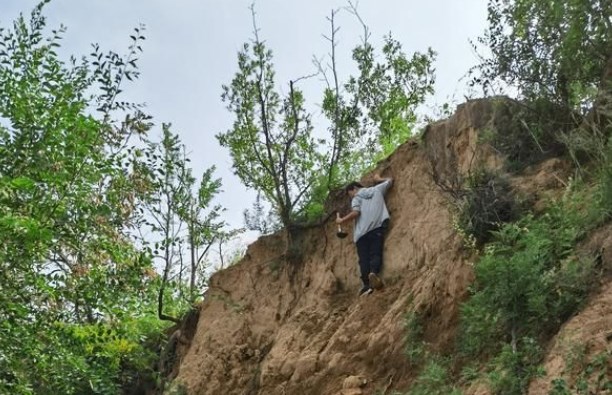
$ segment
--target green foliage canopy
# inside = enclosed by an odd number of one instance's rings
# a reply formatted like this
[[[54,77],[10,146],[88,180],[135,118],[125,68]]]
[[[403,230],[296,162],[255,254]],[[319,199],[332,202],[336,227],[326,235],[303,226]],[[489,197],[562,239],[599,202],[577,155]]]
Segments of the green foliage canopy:
[[[488,17],[489,27],[485,34],[479,41],[491,49],[492,57],[484,61],[479,68],[482,72],[482,76],[475,80],[475,84],[482,84],[487,88],[498,79],[511,86],[517,87],[524,96],[531,99],[544,97],[573,109],[587,109],[595,97],[604,67],[612,52],[612,23],[610,19],[612,12],[612,3],[605,0],[578,1],[574,0],[549,1],[539,0],[490,0],[488,6]]]
[[[289,82],[288,95],[283,98],[277,89],[271,51],[259,37],[259,30],[254,22],[254,40],[244,45],[238,56],[238,71],[230,85],[223,86],[223,99],[234,116],[234,123],[231,129],[216,136],[223,147],[229,148],[235,173],[247,187],[255,189],[271,205],[282,225],[288,227],[323,214],[323,203],[329,191],[354,177],[359,177],[364,170],[391,152],[408,138],[416,121],[416,108],[433,90],[433,61],[436,54],[430,49],[426,54],[416,53],[410,59],[402,50],[401,44],[390,36],[386,37],[382,51],[383,61],[377,61],[375,48],[368,42],[367,27],[363,43],[354,49],[353,54],[359,73],[357,77],[350,77],[344,85],[339,81],[336,65],[336,47],[334,18],[336,11],[329,20],[332,26],[330,63],[333,78],[328,78],[320,60],[315,62],[327,83],[323,93],[322,112],[330,122],[329,136],[315,139],[310,114],[307,110],[304,95],[296,86],[303,77]],[[251,224],[258,222],[248,215]]]
[[[224,86],[222,98],[227,104],[228,109],[235,114],[234,125],[230,130],[217,136],[221,145],[229,148],[233,159],[233,167],[236,174],[247,187],[255,188],[274,206],[283,225],[288,225],[302,212],[306,205],[306,197],[320,169],[320,156],[317,151],[317,143],[313,137],[310,116],[305,109],[305,101],[302,93],[291,81],[289,95],[283,99],[277,92],[275,86],[272,53],[259,38],[255,26],[255,38],[251,44],[246,43],[238,55],[238,71],[230,85]]]
[[[48,1],[44,1],[34,9],[28,21],[21,15],[10,28],[0,27],[0,241],[0,393],[23,394],[115,394],[134,386],[139,379],[154,379],[154,349],[161,341],[163,325],[156,317],[156,289],[164,294],[164,283],[153,268],[154,254],[136,232],[146,219],[146,203],[155,199],[150,186],[162,185],[165,180],[162,167],[142,160],[143,149],[135,147],[134,138],[146,141],[146,133],[152,126],[149,116],[142,112],[141,106],[121,100],[122,84],[138,77],[137,61],[144,38],[141,27],[135,30],[126,56],[102,52],[96,44],[89,56],[64,62],[57,53],[65,28],[56,29],[47,37],[43,8]],[[210,169],[205,172],[200,189],[195,192],[195,177],[183,166],[185,183],[180,190],[183,204],[177,214],[179,220],[190,225],[190,245],[202,246],[214,230],[219,208],[213,208],[210,216],[199,215],[210,203],[220,185]],[[175,296],[174,288],[166,286],[169,294]],[[193,280],[189,292],[194,294]]]
[[[185,146],[181,142],[179,136],[170,131],[170,125],[164,124],[160,143],[149,141],[144,149],[140,151],[137,164],[146,186],[142,208],[145,214],[141,228],[147,228],[151,231],[142,241],[150,255],[161,262],[162,270],[162,282],[158,297],[158,314],[160,318],[174,320],[178,319],[163,313],[165,286],[171,281],[178,289],[178,297],[185,302],[192,303],[197,297],[196,289],[204,287],[205,278],[205,259],[211,245],[226,234],[222,231],[226,223],[219,218],[223,210],[220,205],[213,205],[212,201],[220,191],[222,181],[214,176],[215,166],[210,167],[203,172],[199,185],[196,189],[197,180],[190,168]],[[187,292],[183,291],[184,276],[189,278]]]
[[[554,204],[543,214],[538,217],[528,215],[514,223],[504,224],[494,235],[494,241],[486,245],[484,254],[475,265],[475,282],[471,289],[471,298],[461,306],[461,330],[459,346],[462,352],[473,357],[481,356],[492,357],[489,376],[498,393],[522,394],[531,378],[535,377],[542,350],[538,343],[546,339],[560,327],[579,307],[593,286],[595,265],[591,258],[578,255],[575,250],[576,243],[590,224],[595,222],[589,210],[592,204],[583,194],[573,192],[563,200]]]

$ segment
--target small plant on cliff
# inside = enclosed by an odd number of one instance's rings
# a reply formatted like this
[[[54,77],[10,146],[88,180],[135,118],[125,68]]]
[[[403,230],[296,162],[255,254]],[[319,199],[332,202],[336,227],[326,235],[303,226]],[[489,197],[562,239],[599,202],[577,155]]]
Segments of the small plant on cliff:
[[[160,319],[180,322],[177,318],[164,310],[167,288],[178,288],[175,296],[182,302],[192,303],[198,298],[200,289],[205,280],[206,263],[212,246],[228,234],[224,231],[225,223],[220,218],[223,208],[219,205],[213,205],[212,201],[220,191],[222,181],[214,176],[215,166],[205,170],[200,178],[199,186],[190,166],[185,147],[181,142],[179,136],[171,132],[170,125],[163,125],[161,142],[149,142],[141,154],[146,158],[138,163],[142,169],[143,179],[147,186],[147,192],[143,197],[143,204],[146,215],[140,229],[148,229],[147,236],[142,241],[153,258],[161,262],[162,276],[158,299],[158,312]],[[171,287],[173,281],[177,286]]]
[[[600,170],[599,179],[600,182],[598,194],[599,204],[606,218],[612,218],[612,144],[612,140],[607,143]]]
[[[527,337],[520,340],[515,347],[508,344],[504,345],[501,351],[488,365],[490,370],[488,377],[494,394],[513,395],[523,395],[531,379],[539,376],[543,373],[541,369],[538,365],[542,354],[542,350],[535,339]]]
[[[471,240],[478,248],[491,238],[493,232],[500,228],[503,224],[516,219],[519,211],[519,207],[509,184],[506,179],[487,170],[481,169],[472,174],[467,181],[467,187],[459,194],[460,198],[458,202],[458,213],[456,219],[457,226],[468,242]]]
[[[451,384],[451,379],[447,362],[441,359],[433,359],[428,361],[411,388],[405,395],[460,395],[463,393]]]
[[[405,354],[408,360],[411,365],[419,365],[423,360],[426,354],[425,345],[423,341],[423,320],[420,314],[414,312],[410,312],[405,315],[404,323],[406,336],[405,339]]]
[[[607,391],[612,391],[612,379],[610,379],[609,370],[610,363],[612,362],[612,353],[608,351],[595,355],[579,372],[572,385],[569,385],[565,379],[559,378],[552,380],[552,388],[548,395],[567,395],[576,394],[580,395],[601,394],[610,393]]]
[[[505,100],[494,100],[495,112],[495,117],[492,121],[495,125],[488,139],[489,143],[505,157],[508,171],[519,171],[548,157],[558,156],[565,152],[567,146],[560,142],[561,132],[566,131],[575,126],[575,122],[571,121],[567,110],[545,99],[533,99],[528,102],[521,103]]]

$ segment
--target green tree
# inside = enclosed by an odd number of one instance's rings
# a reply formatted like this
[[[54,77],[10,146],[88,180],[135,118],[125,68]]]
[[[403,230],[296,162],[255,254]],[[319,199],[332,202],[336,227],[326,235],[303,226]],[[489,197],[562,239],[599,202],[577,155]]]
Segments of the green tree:
[[[336,38],[335,11],[330,15],[331,35],[327,38],[331,43],[330,64],[332,78],[327,77],[321,60],[316,62],[327,83],[322,104],[323,112],[330,121],[329,138],[313,138],[311,117],[307,110],[302,92],[295,86],[299,79],[289,82],[288,95],[283,98],[277,91],[271,52],[260,38],[252,6],[254,33],[253,42],[245,44],[238,56],[238,71],[230,85],[224,86],[222,98],[236,118],[230,130],[217,136],[222,146],[229,148],[235,173],[247,187],[253,188],[270,204],[282,226],[288,230],[288,240],[292,230],[322,215],[324,202],[330,189],[337,187],[351,177],[355,177],[383,154],[388,154],[408,137],[416,120],[415,109],[433,89],[433,50],[425,54],[415,53],[411,59],[403,52],[400,43],[388,36],[382,51],[384,61],[377,63],[375,50],[368,40],[369,34],[365,26],[364,42],[353,51],[353,57],[358,64],[359,76],[350,78],[344,85],[340,82],[336,65]],[[253,216],[262,213],[261,201],[253,214],[246,214],[250,224],[258,225]],[[353,6],[351,11],[357,15]]]
[[[274,231],[278,230],[278,221],[274,215],[274,211],[268,209],[262,200],[260,192],[258,193],[254,202],[251,210],[246,210],[243,212],[244,222],[246,226],[249,230],[257,231],[264,235],[271,233]]]
[[[488,6],[488,17],[489,27],[479,42],[491,49],[492,57],[485,59],[479,67],[481,74],[474,82],[487,88],[499,80],[508,85],[518,88],[522,95],[530,99],[544,97],[572,109],[589,109],[593,102],[604,68],[612,52],[611,23],[612,3],[604,0],[577,1],[571,0],[553,1],[535,0],[490,0]]]
[[[184,146],[181,142],[179,136],[172,133],[169,125],[164,125],[161,142],[148,142],[147,147],[144,151],[145,160],[140,162],[143,174],[147,174],[147,192],[144,199],[145,223],[152,233],[144,235],[142,241],[148,248],[154,260],[160,260],[162,267],[162,276],[158,296],[158,317],[162,319],[179,322],[178,317],[164,313],[164,298],[172,295],[172,289],[178,287],[179,295],[189,302],[195,302],[197,285],[202,282],[198,277],[202,275],[204,262],[211,247],[223,233],[224,222],[219,219],[222,207],[218,205],[210,207],[212,200],[220,192],[221,180],[213,178],[214,166],[206,169],[203,173],[199,187],[195,187],[196,179],[188,165],[189,160]],[[189,285],[186,293],[182,291],[185,282]],[[170,286],[170,295],[166,295],[170,282],[177,287]]]
[[[328,185],[333,188],[353,178],[359,177],[363,171],[380,159],[387,156],[410,137],[417,120],[416,110],[429,94],[433,94],[435,53],[431,48],[425,53],[416,52],[410,57],[403,51],[401,43],[393,38],[391,34],[384,37],[384,43],[380,55],[371,43],[369,29],[359,14],[355,5],[350,2],[346,10],[359,20],[363,29],[362,42],[352,50],[352,58],[356,63],[358,74],[350,77],[343,84],[339,77],[340,72],[337,67],[337,36],[339,29],[336,25],[336,16],[339,11],[333,11],[328,19],[330,23],[330,34],[325,37],[331,46],[326,67],[323,60],[316,59],[315,63],[326,82],[322,107],[324,114],[330,122],[330,143],[326,153],[327,157],[325,163]]]
[[[259,38],[259,31],[255,22],[255,13],[253,8],[254,37],[251,43],[245,43],[238,55],[238,70],[230,85],[223,86],[223,101],[227,103],[227,107],[235,116],[234,124],[229,131],[216,135],[221,145],[228,148],[233,159],[234,172],[246,186],[257,190],[272,204],[282,225],[286,228],[291,227],[307,207],[309,193],[321,167],[321,158],[317,150],[317,143],[312,136],[311,118],[305,108],[305,100],[303,94],[296,86],[297,80],[289,82],[289,94],[284,98],[277,92],[272,61],[272,53]]]
[[[145,346],[146,341],[156,341],[162,329],[154,314],[153,291],[158,286],[150,257],[134,245],[134,230],[139,222],[141,198],[146,187],[139,169],[133,166],[136,153],[131,139],[144,135],[151,126],[149,117],[136,105],[119,100],[123,82],[138,78],[137,58],[143,37],[141,28],[135,30],[127,56],[101,52],[97,44],[89,57],[63,61],[56,52],[64,32],[63,27],[46,37],[46,22],[42,13],[46,0],[34,9],[28,21],[21,15],[10,28],[0,28],[0,240],[0,392],[13,394],[50,393],[75,394],[116,394],[135,380],[136,369],[143,375],[152,375],[153,352]]]

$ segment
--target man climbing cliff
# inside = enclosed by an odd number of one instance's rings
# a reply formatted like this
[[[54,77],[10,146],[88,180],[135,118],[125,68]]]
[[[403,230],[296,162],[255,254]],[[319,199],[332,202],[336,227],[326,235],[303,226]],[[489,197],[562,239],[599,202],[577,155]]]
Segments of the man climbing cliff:
[[[373,292],[373,289],[380,289],[384,286],[380,274],[382,267],[384,232],[389,220],[389,213],[383,197],[392,184],[392,178],[384,178],[375,173],[374,182],[378,184],[368,188],[357,182],[352,182],[344,189],[351,198],[351,211],[344,217],[337,213],[336,224],[342,224],[355,218],[353,240],[356,244],[363,287],[358,294],[365,295]]]

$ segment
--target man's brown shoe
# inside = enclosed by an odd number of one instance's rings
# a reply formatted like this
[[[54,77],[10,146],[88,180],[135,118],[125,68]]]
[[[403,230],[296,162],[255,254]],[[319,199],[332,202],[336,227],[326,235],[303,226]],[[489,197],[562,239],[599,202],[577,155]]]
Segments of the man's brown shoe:
[[[377,290],[383,289],[384,285],[384,284],[378,275],[374,273],[370,273],[368,277],[371,288],[372,287]]]

